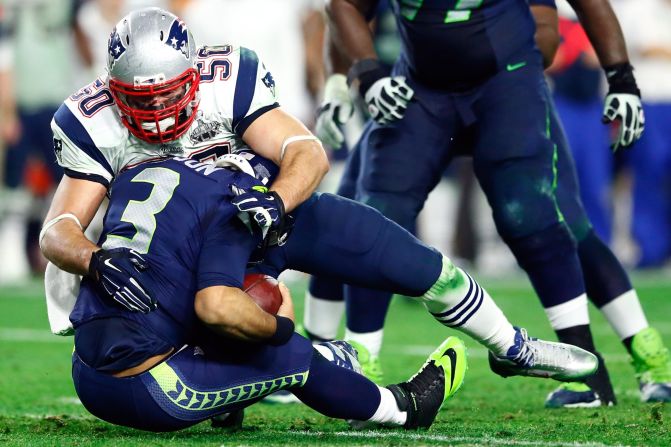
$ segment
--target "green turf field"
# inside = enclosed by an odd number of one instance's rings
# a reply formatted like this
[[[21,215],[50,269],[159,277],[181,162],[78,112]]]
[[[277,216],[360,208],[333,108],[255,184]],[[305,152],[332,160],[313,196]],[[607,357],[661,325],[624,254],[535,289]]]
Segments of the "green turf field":
[[[301,405],[278,405],[259,404],[248,409],[243,430],[234,433],[213,429],[206,422],[183,432],[168,434],[151,434],[113,426],[91,417],[77,400],[69,374],[72,339],[50,336],[40,282],[35,282],[22,287],[0,288],[0,445],[105,445],[114,446],[179,445],[473,445],[552,446],[648,445],[671,446],[671,410],[669,406],[642,404],[638,401],[637,387],[625,352],[600,315],[592,314],[596,340],[607,361],[620,403],[615,408],[575,410],[545,410],[542,406],[543,398],[556,384],[546,380],[517,378],[502,379],[489,372],[484,349],[467,339],[470,366],[463,389],[445,405],[431,431],[414,433],[392,430],[355,432],[350,430],[345,422],[327,419]],[[382,357],[389,382],[400,381],[411,375],[443,337],[454,334],[428,317],[420,306],[403,299],[397,299],[392,306]],[[551,337],[551,332],[538,302],[523,279],[482,281],[514,323],[526,326],[532,335]],[[671,277],[638,277],[639,292],[651,322],[661,331],[667,343],[671,345]],[[303,283],[292,285],[296,297],[302,297]]]

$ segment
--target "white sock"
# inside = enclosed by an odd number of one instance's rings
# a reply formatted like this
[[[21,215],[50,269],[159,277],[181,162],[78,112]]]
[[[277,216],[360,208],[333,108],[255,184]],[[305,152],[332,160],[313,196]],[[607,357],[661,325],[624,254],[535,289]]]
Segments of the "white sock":
[[[555,331],[581,325],[589,325],[589,319],[587,301],[587,295],[584,293],[579,296],[564,303],[544,309],[547,315],[551,326]]]
[[[649,327],[648,322],[643,311],[636,291],[631,289],[600,308],[601,311],[621,340],[628,338]]]
[[[335,340],[339,326],[345,310],[345,304],[343,300],[339,301],[334,301],[322,299],[313,296],[306,290],[305,298],[304,325],[305,329],[310,333],[324,340]]]
[[[367,421],[384,424],[403,425],[407,420],[407,412],[400,410],[392,393],[389,389],[378,386],[381,397],[380,404],[374,415]]]
[[[428,292],[421,298],[425,306],[439,322],[446,326],[456,329],[470,336],[498,355],[505,355],[510,347],[514,344],[515,332],[513,327],[486,291],[471,277],[453,264],[447,257],[443,257],[443,268],[438,279]]]
[[[383,337],[383,329],[371,332],[362,333],[358,333],[346,328],[345,335],[345,341],[354,341],[364,346],[372,357],[378,357],[380,353]]]

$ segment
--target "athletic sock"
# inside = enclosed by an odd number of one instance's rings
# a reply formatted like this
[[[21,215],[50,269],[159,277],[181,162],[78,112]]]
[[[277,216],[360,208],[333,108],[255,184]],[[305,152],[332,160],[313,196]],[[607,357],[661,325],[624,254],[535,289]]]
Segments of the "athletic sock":
[[[489,295],[479,284],[466,273],[454,265],[447,257],[443,257],[443,266],[440,276],[434,284],[421,298],[425,306],[434,317],[444,325],[458,330],[470,336],[488,348],[495,354],[500,356],[505,355],[510,347],[514,344],[515,330],[508,320]]]
[[[623,341],[633,336],[642,330],[649,327],[648,322],[642,309],[639,299],[635,290],[631,289],[611,301],[600,308],[600,310],[618,335]]]
[[[589,325],[589,319],[587,301],[587,295],[584,293],[577,297],[561,304],[545,308],[546,314],[552,327],[555,331],[576,326]]]
[[[407,420],[407,412],[399,410],[396,400],[392,393],[388,388],[378,387],[381,396],[380,403],[375,413],[368,421],[383,424],[404,425]]]
[[[335,301],[316,297],[306,290],[305,299],[304,327],[309,335],[320,341],[331,340],[336,338],[339,325],[345,310],[345,304],[343,300]]]
[[[367,349],[370,356],[375,357],[379,356],[383,339],[383,334],[384,330],[380,329],[372,332],[367,332],[363,333],[355,332],[347,328],[345,332],[345,340],[357,342]]]

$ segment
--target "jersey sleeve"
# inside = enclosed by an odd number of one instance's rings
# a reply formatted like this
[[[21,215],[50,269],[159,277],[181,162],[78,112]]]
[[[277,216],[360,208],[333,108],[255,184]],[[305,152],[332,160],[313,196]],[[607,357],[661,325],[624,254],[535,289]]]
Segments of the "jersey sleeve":
[[[241,288],[248,260],[256,244],[249,231],[235,215],[226,219],[218,218],[213,219],[206,229],[198,263],[197,280],[197,290],[213,286],[224,286]],[[230,212],[225,215],[231,216]],[[223,206],[233,206],[227,204]]]
[[[268,111],[278,107],[275,82],[272,74],[260,60],[255,52],[245,47],[240,47],[240,53],[239,66],[233,104],[233,117],[232,126],[234,131],[238,136],[242,136],[251,123],[257,118]]]
[[[83,179],[96,182],[108,188],[114,176],[114,172],[110,164],[101,151],[94,142],[88,131],[69,108],[67,103],[63,103],[55,114],[51,124],[54,137],[54,151],[59,165],[63,167],[65,174],[72,178]]]
[[[546,6],[552,8],[557,9],[556,2],[555,0],[528,0],[530,6]]]

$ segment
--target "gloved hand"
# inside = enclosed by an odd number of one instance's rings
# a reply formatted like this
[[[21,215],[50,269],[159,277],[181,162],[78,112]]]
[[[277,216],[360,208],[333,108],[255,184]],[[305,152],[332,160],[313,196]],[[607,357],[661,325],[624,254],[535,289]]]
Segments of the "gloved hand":
[[[317,119],[315,129],[316,136],[327,146],[334,150],[340,149],[344,142],[344,135],[341,127],[350,119],[353,114],[354,108],[349,93],[346,76],[339,74],[334,74],[327,79],[325,86],[324,95],[324,99],[317,112]]]
[[[146,313],[157,308],[157,301],[142,284],[142,280],[149,265],[143,257],[134,250],[126,248],[102,249],[93,253],[89,265],[89,271],[87,276],[95,282],[103,292],[130,311]]]
[[[379,61],[372,59],[358,61],[351,69],[347,79],[350,83],[355,79],[359,79],[359,92],[366,102],[371,118],[379,124],[385,124],[402,119],[408,104],[414,96],[414,91],[407,83],[404,76],[390,76],[388,71]]]
[[[283,202],[280,196],[274,191],[270,191],[264,186],[258,185],[246,190],[231,184],[231,188],[236,197],[230,201],[238,210],[242,214],[241,218],[244,222],[246,217],[251,218],[261,230],[264,239],[270,229],[282,229],[285,219],[285,211]]]
[[[619,126],[617,135],[611,145],[612,150],[616,151],[620,148],[627,148],[640,138],[644,130],[645,119],[640,96],[640,91],[637,86],[633,73],[633,67],[628,63],[624,63],[605,68],[609,89],[606,97],[602,121],[606,123],[614,123]]]

